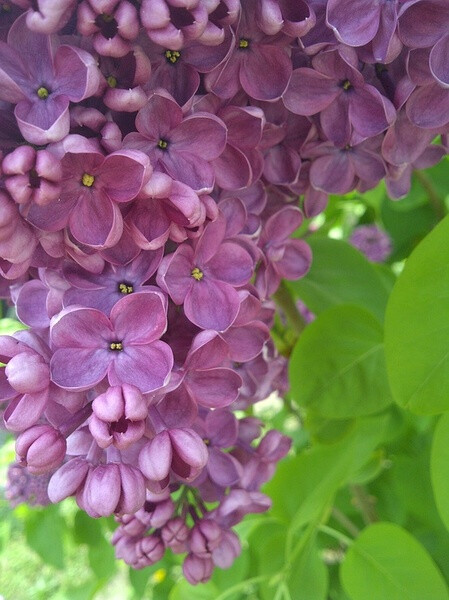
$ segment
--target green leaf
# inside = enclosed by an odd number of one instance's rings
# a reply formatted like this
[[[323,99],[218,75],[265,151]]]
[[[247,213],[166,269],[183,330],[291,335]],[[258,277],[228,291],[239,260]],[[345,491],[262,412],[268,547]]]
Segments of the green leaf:
[[[94,546],[100,544],[104,539],[100,522],[88,516],[84,511],[78,510],[75,516],[73,535],[75,541],[79,544],[86,544],[90,546]]]
[[[446,217],[419,245],[410,256],[391,294],[386,313],[385,334],[385,345],[387,368],[392,391],[395,399],[401,406],[419,414],[435,414],[449,409],[449,323],[449,217]]]
[[[413,249],[436,224],[437,220],[435,213],[431,206],[427,204],[417,206],[411,210],[401,210],[403,201],[393,202],[389,198],[385,198],[382,208],[381,214],[384,225],[393,241],[393,252],[389,260],[392,261],[398,261],[407,257]]]
[[[64,568],[64,556],[63,537],[65,533],[65,525],[64,521],[59,514],[57,506],[50,505],[44,509],[31,511],[26,520],[25,525],[25,532],[28,545],[41,557],[44,562],[59,569]]]
[[[355,427],[353,431],[339,443],[323,446],[315,446],[295,457],[288,458],[279,465],[273,479],[263,489],[273,500],[272,515],[291,526],[295,530],[319,517],[332,500],[338,489],[352,477],[369,459],[373,451],[382,439],[388,418],[383,416],[362,419]]]
[[[109,579],[116,571],[116,566],[114,550],[113,546],[103,539],[101,543],[93,546],[89,546],[88,553],[89,563],[92,570],[98,579],[105,580]]]
[[[323,561],[319,555],[317,547],[313,537],[296,559],[287,578],[287,585],[292,599],[297,600],[326,600],[328,588],[328,571]]]
[[[287,286],[291,289],[294,295],[304,301],[311,311],[318,314],[330,307],[341,304],[355,304],[363,307],[372,312],[382,322],[388,296],[388,291],[383,277],[379,276],[375,268],[361,253],[344,241],[321,237],[311,237],[308,241],[313,253],[313,262],[310,270],[304,278],[294,282],[287,282]]]
[[[385,522],[372,524],[363,531],[348,551],[340,570],[343,586],[352,600],[449,600],[449,593],[443,578],[432,559],[423,546],[409,533],[397,525]]]
[[[247,575],[249,566],[249,554],[244,550],[235,560],[231,567],[228,569],[224,569],[216,568],[213,574],[212,581],[220,591],[224,591],[242,581],[244,581]],[[240,597],[238,591],[236,594],[229,596],[229,600],[239,600]]]
[[[150,575],[154,572],[154,569],[148,567],[143,569],[136,570],[130,567],[128,572],[131,585],[136,594],[139,598],[143,595],[146,589]]]
[[[441,518],[446,528],[449,530],[449,412],[441,417],[435,430],[433,441],[431,457],[431,476],[432,484],[436,505]]]
[[[353,417],[372,414],[385,408],[392,401],[387,378],[384,357],[382,326],[367,310],[356,306],[339,306],[328,309],[304,330],[293,351],[289,367],[292,398],[300,405],[311,409],[317,414],[332,419],[345,419]]]
[[[356,419],[329,419],[317,414],[310,410],[308,410],[305,416],[305,427],[315,442],[319,444],[332,444],[341,440],[353,429],[356,423]]]
[[[27,329],[27,326],[15,319],[9,318],[2,318],[0,321],[0,335],[11,335],[17,331]]]
[[[277,531],[273,531],[270,527],[270,533],[262,531],[256,550],[258,557],[258,573],[261,575],[276,574],[284,568],[285,560],[286,528],[278,527]],[[261,600],[273,600],[276,594],[276,587],[267,583],[260,584],[260,590]]]
[[[219,595],[219,591],[215,585],[215,584],[210,581],[204,584],[197,586],[190,585],[185,579],[177,583],[172,589],[168,597],[168,600],[215,600]]]

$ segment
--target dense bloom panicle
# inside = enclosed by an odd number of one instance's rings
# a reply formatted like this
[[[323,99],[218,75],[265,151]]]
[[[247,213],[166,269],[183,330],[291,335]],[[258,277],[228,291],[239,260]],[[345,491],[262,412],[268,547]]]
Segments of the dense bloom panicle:
[[[229,568],[242,549],[234,528],[247,514],[265,512],[272,504],[260,490],[290,448],[290,439],[276,431],[264,431],[262,421],[251,416],[252,406],[276,391],[282,395],[288,388],[287,359],[277,351],[269,332],[275,322],[275,306],[270,298],[284,278],[294,280],[307,274],[313,256],[302,235],[303,218],[313,218],[325,209],[329,194],[371,189],[384,177],[391,198],[403,197],[410,188],[412,170],[436,164],[448,150],[449,114],[448,32],[449,14],[446,0],[129,0],[5,0],[0,8],[0,294],[14,306],[19,320],[30,329],[0,338],[0,404],[5,428],[16,435],[16,463],[10,468],[7,495],[12,504],[59,502],[70,495],[92,518],[114,515],[119,525],[112,538],[117,556],[137,570],[157,563],[167,550],[184,555],[183,574],[192,585],[209,580],[215,567]],[[356,227],[349,241],[375,262],[387,259],[392,244],[376,226]],[[302,305],[297,306],[307,322],[315,317]]]

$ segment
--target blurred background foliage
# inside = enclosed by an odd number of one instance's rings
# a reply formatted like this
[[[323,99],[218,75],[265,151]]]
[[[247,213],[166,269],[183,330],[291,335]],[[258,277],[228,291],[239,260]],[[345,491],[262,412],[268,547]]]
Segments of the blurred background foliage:
[[[432,369],[440,354],[443,368],[446,363],[445,345],[449,342],[449,309],[443,308],[449,294],[449,223],[449,162],[446,157],[437,167],[415,174],[409,196],[397,202],[389,200],[383,183],[371,191],[331,198],[325,213],[305,222],[295,235],[307,238],[315,257],[309,275],[297,282],[285,282],[276,296],[281,311],[272,334],[280,352],[290,358],[291,391],[282,399],[274,395],[251,409],[254,414],[293,438],[293,448],[264,490],[273,500],[273,509],[266,514],[249,517],[236,528],[244,546],[242,554],[229,571],[216,570],[211,582],[193,588],[182,579],[181,560],[173,554],[152,567],[135,572],[116,559],[109,540],[116,525],[113,519],[92,520],[69,499],[58,506],[39,507],[20,504],[12,509],[2,492],[0,500],[0,596],[5,600],[138,600],[449,600],[449,417],[437,415],[449,410],[449,369]],[[383,265],[372,263],[347,242],[355,226],[375,223],[391,236],[393,252]],[[10,435],[0,430],[0,485],[4,491],[8,465],[14,461],[14,443]],[[318,317],[307,328],[291,311],[299,299]],[[0,333],[11,333],[20,327],[7,306],[0,322]],[[417,247],[403,276],[405,260]],[[386,309],[386,355],[384,351],[384,321]],[[412,394],[408,389],[411,381],[415,387]],[[415,386],[413,377],[422,377]]]

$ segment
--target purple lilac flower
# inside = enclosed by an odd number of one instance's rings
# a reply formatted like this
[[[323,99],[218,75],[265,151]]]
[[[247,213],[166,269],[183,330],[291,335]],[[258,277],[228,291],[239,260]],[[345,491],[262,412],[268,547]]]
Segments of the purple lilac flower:
[[[356,47],[371,43],[374,60],[378,62],[389,62],[398,55],[402,47],[397,33],[398,15],[408,4],[412,4],[413,0],[404,2],[400,0],[382,0],[375,2],[367,0],[329,0],[327,7],[327,22],[339,40],[347,45]]]
[[[31,32],[26,28],[25,16],[20,16],[8,32],[8,43],[0,42],[0,74],[2,78],[2,88],[0,92],[0,99],[16,104],[15,114],[20,131],[25,139],[34,144],[42,144],[63,139],[69,132],[69,102],[78,102],[93,95],[97,90],[99,82],[99,73],[93,57],[85,51],[74,46],[62,45],[54,52],[51,37],[38,33]]]
[[[68,226],[72,234],[78,242],[98,248],[111,247],[119,241],[123,230],[123,222],[118,203],[126,202],[136,197],[142,186],[151,174],[151,169],[148,159],[143,153],[132,150],[122,150],[112,153],[105,157],[93,143],[80,136],[70,136],[63,142],[62,149],[63,155],[61,161],[62,170],[61,191],[58,203],[45,206],[32,205],[27,215],[28,221],[43,230],[56,231]]]
[[[47,493],[47,488],[50,474],[40,475],[31,475],[26,467],[12,462],[8,469],[5,496],[13,508],[22,503],[26,503],[32,506],[36,505],[43,506],[50,504],[50,500]]]
[[[136,120],[136,127],[139,133],[129,133],[124,140],[125,147],[140,150],[147,153],[155,169],[166,173],[174,179],[189,185],[194,191],[204,193],[212,190],[214,182],[213,170],[209,162],[219,156],[225,147],[226,139],[226,128],[220,119],[213,115],[197,114],[183,118],[182,110],[176,102],[167,94],[153,93],[146,106],[139,111]]]
[[[165,257],[160,266],[157,279],[159,286],[167,292],[176,304],[183,304],[186,316],[199,327],[224,331],[232,324],[238,313],[240,302],[236,287],[245,285],[251,277],[253,261],[250,255],[238,244],[224,240],[225,230],[224,219],[219,219],[207,226],[194,248],[185,242],[174,253]]]
[[[387,129],[395,117],[395,109],[391,102],[371,85],[366,83],[358,68],[358,58],[355,50],[348,48],[341,48],[337,50],[324,51],[312,59],[312,68],[299,68],[294,71],[288,88],[283,98],[286,107],[294,113],[307,116],[319,113],[321,127],[328,138],[339,146],[350,142],[352,128],[362,138],[371,137]]]
[[[133,4],[127,0],[83,0],[78,9],[77,15],[78,19],[77,26],[80,33],[85,36],[92,36],[93,48],[102,56],[120,57],[125,56],[132,49],[131,42],[138,36],[139,26],[137,10]]]
[[[184,555],[183,574],[192,585],[209,580],[215,567],[228,568],[242,550],[234,528],[248,513],[263,513],[271,502],[260,490],[291,445],[280,432],[263,430],[264,422],[247,415],[252,405],[276,391],[282,395],[288,390],[287,359],[277,353],[270,335],[276,308],[270,297],[284,277],[295,279],[307,273],[312,254],[300,234],[302,219],[318,215],[326,205],[328,193],[369,189],[384,177],[390,197],[401,197],[408,192],[413,169],[435,164],[446,152],[449,117],[447,55],[449,14],[446,0],[362,1],[344,0],[142,0],[3,0],[0,9],[0,292],[30,329],[0,338],[0,398],[4,426],[16,434],[17,457],[26,467],[15,467],[11,498],[35,501],[30,472],[49,489],[44,501],[58,502],[71,495],[92,518],[115,515],[119,525],[112,538],[117,556],[137,570],[157,563],[168,549]]]
[[[76,304],[97,309],[108,315],[116,302],[131,294],[148,291],[155,290],[154,286],[144,285],[156,271],[162,258],[162,250],[141,252],[137,258],[125,265],[113,265],[108,263],[101,274],[87,272],[78,265],[71,263],[66,264],[64,270],[64,278],[69,284],[63,296],[63,302],[66,307]]]
[[[285,50],[282,46],[274,44],[257,26],[254,20],[254,2],[248,1],[243,5],[240,20],[235,32],[234,49],[225,63],[206,75],[205,81],[207,89],[221,98],[228,99],[236,95],[241,87],[252,99],[272,101],[281,97],[287,86],[291,75],[291,62]]]
[[[70,390],[78,390],[87,389],[101,382],[107,376],[110,385],[133,384],[146,394],[165,385],[173,364],[173,357],[169,346],[159,340],[166,328],[166,315],[165,300],[161,293],[151,291],[127,295],[114,305],[109,318],[97,309],[68,307],[61,312],[51,323],[51,340],[55,350],[50,365],[52,381],[61,387]]]
[[[392,243],[390,238],[386,232],[380,229],[377,225],[373,224],[374,225],[364,225],[356,227],[348,240],[352,245],[363,253],[367,258],[373,262],[384,262],[392,252]]]

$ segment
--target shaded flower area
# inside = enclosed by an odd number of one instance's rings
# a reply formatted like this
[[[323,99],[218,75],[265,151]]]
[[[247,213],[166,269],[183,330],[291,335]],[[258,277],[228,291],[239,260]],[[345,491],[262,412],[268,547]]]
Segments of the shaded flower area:
[[[435,165],[446,153],[449,128],[448,9],[445,0],[296,0],[81,0],[13,0],[3,3],[0,27],[0,272],[2,297],[14,306],[19,319],[29,329],[0,337],[0,400],[4,427],[16,436],[16,463],[10,467],[8,496],[11,502],[57,503],[72,495],[80,508],[93,518],[114,515],[118,524],[112,539],[116,555],[137,570],[159,562],[167,549],[184,556],[183,574],[192,585],[209,581],[215,567],[229,568],[242,549],[234,527],[248,514],[268,511],[272,501],[260,490],[289,451],[291,440],[252,415],[253,406],[274,392],[286,392],[288,358],[278,352],[270,333],[277,322],[272,298],[283,279],[296,280],[306,275],[314,258],[303,232],[310,230],[308,220],[324,211],[329,195],[372,189],[384,177],[393,200],[408,194],[413,167]],[[391,248],[383,233],[367,227],[356,229],[350,241],[373,261],[384,261]],[[307,322],[314,316],[299,304]]]

